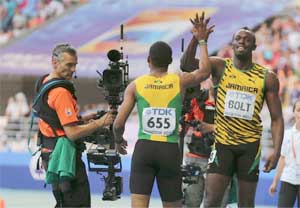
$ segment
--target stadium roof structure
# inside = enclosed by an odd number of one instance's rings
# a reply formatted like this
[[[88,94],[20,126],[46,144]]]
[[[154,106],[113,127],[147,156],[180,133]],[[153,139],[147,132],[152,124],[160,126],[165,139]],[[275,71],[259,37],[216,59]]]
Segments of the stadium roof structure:
[[[122,45],[124,56],[128,58],[130,67],[129,76],[132,78],[145,73],[148,69],[146,60],[149,47],[153,42],[161,40],[171,44],[173,51],[173,63],[171,67],[175,69],[179,69],[179,58],[181,54],[181,39],[185,38],[185,46],[189,42],[191,25],[189,18],[194,17],[195,13],[205,11],[207,15],[211,17],[211,24],[215,24],[215,31],[209,39],[209,49],[212,53],[230,41],[234,32],[244,26],[253,27],[262,22],[267,18],[281,11],[286,6],[286,0],[228,0],[224,1],[214,0],[191,0],[187,1],[177,0],[149,0],[145,1],[131,0],[118,0],[114,1],[106,0],[90,0],[89,2],[70,13],[45,26],[40,28],[27,36],[0,50],[0,73],[7,73],[27,75],[40,75],[51,71],[51,50],[56,44],[66,42],[70,43],[78,49],[79,55],[78,75],[82,77],[97,77],[96,69],[101,71],[108,67],[108,60],[105,54],[111,49],[119,49]],[[120,41],[120,24],[124,24],[124,41]]]

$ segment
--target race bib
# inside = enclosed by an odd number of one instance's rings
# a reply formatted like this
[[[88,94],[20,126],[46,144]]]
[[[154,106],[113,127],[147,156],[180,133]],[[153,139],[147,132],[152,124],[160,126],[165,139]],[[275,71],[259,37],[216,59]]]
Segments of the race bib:
[[[217,152],[217,150],[212,150],[210,154],[210,156],[208,160],[208,164],[210,164],[214,162]]]
[[[228,90],[226,94],[225,102],[224,115],[226,116],[244,119],[248,120],[252,120],[255,105],[256,95],[247,92],[243,92],[231,90]]]
[[[174,108],[165,108],[147,107],[149,108],[144,108],[142,115],[142,125],[144,133],[149,134],[154,134],[158,135],[167,136],[172,135],[176,127],[176,109]]]

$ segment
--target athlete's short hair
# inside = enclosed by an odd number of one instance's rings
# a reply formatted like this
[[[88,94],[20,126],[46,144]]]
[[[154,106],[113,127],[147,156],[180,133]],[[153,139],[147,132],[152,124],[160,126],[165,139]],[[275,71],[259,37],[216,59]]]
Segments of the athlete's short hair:
[[[170,46],[166,43],[162,41],[158,41],[151,45],[149,52],[149,56],[153,65],[157,67],[168,67],[168,65],[172,63],[172,50]]]
[[[63,53],[67,53],[73,56],[76,56],[77,54],[76,49],[74,47],[67,43],[64,43],[56,45],[52,52],[52,58],[55,59],[59,61],[61,61],[62,55]]]

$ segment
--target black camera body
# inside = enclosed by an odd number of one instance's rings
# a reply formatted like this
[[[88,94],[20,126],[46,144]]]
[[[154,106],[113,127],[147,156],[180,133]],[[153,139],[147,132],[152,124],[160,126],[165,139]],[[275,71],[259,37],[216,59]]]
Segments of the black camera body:
[[[198,183],[200,177],[203,174],[200,167],[196,165],[186,164],[188,165],[181,165],[181,168],[182,182],[191,185],[189,184],[194,184]]]
[[[198,126],[202,123],[200,121],[196,121],[194,120],[190,122],[187,123],[191,126],[195,128],[196,132],[194,132],[191,136],[191,140],[189,144],[188,142],[188,148],[190,152],[197,155],[209,157],[211,152],[211,146],[214,144],[215,138],[213,133],[209,133],[201,134],[200,136],[196,134],[197,130],[199,133],[200,131]]]
[[[112,106],[116,106],[121,104],[123,100],[123,93],[129,81],[128,74],[129,69],[129,65],[127,59],[125,62],[123,59],[123,54],[117,50],[112,49],[108,52],[107,56],[110,61],[108,65],[108,68],[104,70],[102,74],[98,72],[100,76],[98,80],[98,87],[103,88],[104,90],[105,99],[106,99],[108,103]]]
[[[122,163],[121,158],[118,152],[116,152],[115,147],[114,137],[111,124],[110,128],[102,128],[92,134],[84,139],[88,142],[95,144],[96,147],[88,150],[87,155],[88,165],[89,171],[93,171],[103,175],[103,179],[105,183],[102,200],[109,200],[111,201],[119,199],[123,189],[123,184],[122,177],[118,176],[114,173],[122,172]],[[128,74],[129,67],[128,62],[123,60],[123,54],[117,50],[110,50],[107,55],[110,61],[107,69],[104,70],[102,74],[97,71],[100,76],[97,82],[99,88],[103,88],[105,99],[110,106],[111,110],[116,111],[118,106],[122,103],[125,89],[129,81]],[[99,112],[98,118],[99,118],[106,113],[102,111],[103,112]],[[103,172],[107,172],[106,176],[102,174]]]

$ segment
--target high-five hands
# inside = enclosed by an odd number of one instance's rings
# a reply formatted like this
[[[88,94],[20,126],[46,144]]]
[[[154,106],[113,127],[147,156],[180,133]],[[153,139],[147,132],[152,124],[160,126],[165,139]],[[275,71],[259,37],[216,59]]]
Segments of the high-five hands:
[[[194,36],[198,41],[202,40],[207,41],[209,36],[214,30],[215,25],[208,27],[208,24],[210,20],[210,18],[206,18],[205,20],[205,12],[202,12],[200,18],[197,12],[194,19],[189,18],[191,19],[190,20],[193,25],[192,33]]]

